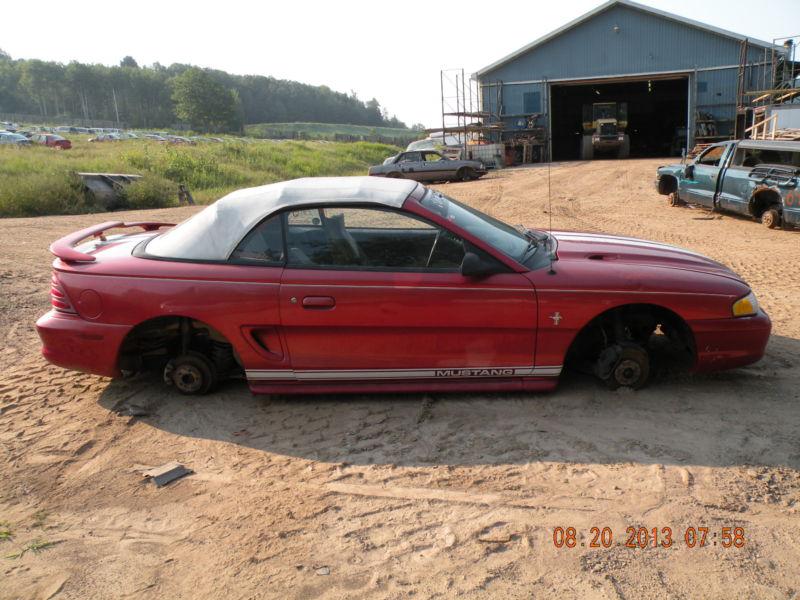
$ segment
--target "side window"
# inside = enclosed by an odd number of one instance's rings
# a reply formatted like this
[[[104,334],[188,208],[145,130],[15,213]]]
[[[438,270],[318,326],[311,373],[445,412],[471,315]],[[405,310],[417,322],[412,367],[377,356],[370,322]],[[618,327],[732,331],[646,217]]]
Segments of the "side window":
[[[413,162],[420,162],[420,156],[418,152],[411,152],[402,155],[398,161],[398,163]]]
[[[755,167],[764,164],[771,165],[800,166],[800,152],[775,151],[770,149],[754,148],[738,148],[734,162],[734,166]]]
[[[443,160],[443,157],[439,154],[435,152],[429,152],[424,154],[424,160],[427,162],[434,162]]]
[[[734,156],[731,166],[736,167],[742,166],[746,167],[750,167],[755,166],[757,160],[750,149],[738,148]]]
[[[420,219],[393,211],[373,208],[349,207],[329,207],[302,211],[289,212],[287,216],[287,234],[288,266],[298,268],[317,268],[413,271],[436,270],[458,271],[464,256],[464,244],[461,239],[447,231]]]
[[[719,166],[720,160],[725,152],[726,146],[713,146],[700,156],[696,163],[709,166]]]
[[[280,216],[275,216],[262,222],[253,228],[238,245],[231,255],[230,260],[237,262],[243,262],[256,264],[271,265],[283,264],[284,260],[283,227]]]

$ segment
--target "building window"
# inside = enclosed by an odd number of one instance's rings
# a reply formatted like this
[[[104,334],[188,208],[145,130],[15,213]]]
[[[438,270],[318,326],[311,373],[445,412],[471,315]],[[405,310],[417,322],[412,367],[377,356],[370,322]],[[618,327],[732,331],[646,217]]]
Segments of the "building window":
[[[528,114],[541,112],[541,93],[537,91],[538,92],[529,92],[523,93],[523,113]]]

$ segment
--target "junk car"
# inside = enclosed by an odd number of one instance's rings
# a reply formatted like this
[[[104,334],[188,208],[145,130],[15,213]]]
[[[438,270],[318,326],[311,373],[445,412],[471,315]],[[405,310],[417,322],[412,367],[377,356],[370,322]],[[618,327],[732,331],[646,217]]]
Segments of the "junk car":
[[[386,159],[382,165],[370,167],[368,173],[372,176],[409,179],[421,182],[446,181],[467,181],[477,179],[486,174],[486,166],[479,161],[461,160],[452,160],[435,150],[423,150],[421,151],[406,151]]]
[[[658,167],[656,186],[659,194],[668,195],[670,204],[694,203],[713,210],[726,211],[750,216],[771,228],[777,228],[783,225],[800,226],[800,142],[764,140],[740,140],[714,144],[705,149],[696,159],[685,165],[680,164]]]
[[[300,179],[232,192],[177,226],[156,222],[107,222],[70,234],[52,244],[51,310],[36,322],[46,360],[63,367],[116,378],[154,369],[183,394],[199,394],[230,377],[244,377],[253,393],[411,392],[415,391],[552,390],[566,365],[591,373],[612,387],[645,385],[656,356],[666,356],[678,366],[700,372],[739,367],[761,359],[772,327],[750,287],[728,267],[693,252],[665,244],[624,237],[513,227],[413,181],[364,177]]]

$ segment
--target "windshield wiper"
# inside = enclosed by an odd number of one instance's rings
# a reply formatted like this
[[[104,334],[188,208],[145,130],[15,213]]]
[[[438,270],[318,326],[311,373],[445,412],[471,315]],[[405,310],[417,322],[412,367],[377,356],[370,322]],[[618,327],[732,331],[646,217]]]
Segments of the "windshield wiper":
[[[548,234],[544,233],[538,234],[520,224],[515,226],[518,231],[525,236],[528,241],[526,248],[522,255],[520,262],[525,262],[536,253],[540,246],[546,245],[546,242],[549,238]]]

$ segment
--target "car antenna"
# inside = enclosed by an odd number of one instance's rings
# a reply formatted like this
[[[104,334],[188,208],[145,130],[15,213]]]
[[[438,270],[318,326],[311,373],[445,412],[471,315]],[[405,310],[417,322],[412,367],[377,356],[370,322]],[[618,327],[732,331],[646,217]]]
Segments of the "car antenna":
[[[554,263],[557,258],[553,250],[552,221],[552,208],[551,185],[551,158],[550,154],[551,144],[547,143],[547,150],[548,154],[547,173],[548,207],[549,224],[550,248],[548,252],[549,264],[548,275],[555,275],[556,273],[553,267]],[[548,143],[550,139],[550,133],[548,129],[547,138]]]

